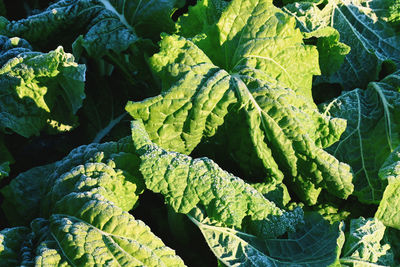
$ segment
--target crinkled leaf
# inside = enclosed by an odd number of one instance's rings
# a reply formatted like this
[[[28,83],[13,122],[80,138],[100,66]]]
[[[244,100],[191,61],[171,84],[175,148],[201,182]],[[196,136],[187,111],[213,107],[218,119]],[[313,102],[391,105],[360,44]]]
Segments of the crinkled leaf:
[[[35,44],[39,44],[44,41],[52,39],[51,36],[71,34],[69,30],[72,26],[76,28],[74,39],[81,33],[84,34],[77,39],[77,45],[82,47],[87,50],[88,54],[97,57],[102,57],[110,51],[119,52],[126,50],[139,39],[136,33],[136,29],[140,36],[158,39],[160,32],[165,31],[169,32],[173,30],[174,24],[170,17],[174,8],[181,4],[179,1],[153,0],[136,1],[134,0],[123,1],[109,0],[81,0],[77,1],[61,0],[51,5],[45,10],[27,18],[16,21],[6,22],[2,28],[3,35],[12,36],[19,36],[24,38]]]
[[[151,139],[165,149],[188,154],[196,147],[203,137],[212,137],[218,129],[226,142],[230,154],[240,167],[252,176],[260,176],[260,172],[271,180],[281,181],[284,173],[292,176],[299,195],[304,201],[315,203],[322,187],[340,197],[345,198],[352,192],[351,175],[349,166],[341,163],[322,149],[338,140],[345,127],[345,121],[331,118],[321,115],[314,104],[308,98],[274,84],[267,83],[259,78],[268,75],[261,70],[250,69],[245,66],[237,73],[230,73],[215,66],[199,47],[189,40],[176,36],[165,36],[161,42],[161,51],[151,59],[152,65],[161,78],[164,90],[162,94],[139,102],[129,102],[125,108],[134,118],[143,120],[147,131]]]
[[[341,266],[394,266],[394,261],[392,252],[390,250],[390,245],[382,243],[385,231],[385,226],[379,220],[372,218],[366,219],[360,218],[351,220],[349,234],[346,239],[340,260]]]
[[[33,135],[39,135],[40,131],[46,127],[58,131],[64,131],[69,130],[77,125],[77,119],[74,115],[81,106],[85,96],[84,92],[85,66],[76,64],[72,55],[64,52],[62,46],[48,53],[32,52],[29,44],[24,40],[16,37],[10,39],[4,36],[0,36],[0,88],[1,92],[0,103],[0,128],[4,131],[13,131],[25,137],[29,137]]]
[[[338,83],[348,90],[358,87],[362,88],[367,86],[368,82],[376,80],[379,76],[384,61],[393,61],[398,67],[400,63],[400,38],[392,27],[383,19],[375,14],[383,11],[373,9],[376,1],[362,0],[329,0],[322,10],[319,8],[318,3],[308,2],[304,2],[287,5],[284,10],[294,15],[303,32],[309,32],[329,26],[334,28],[339,32],[341,42],[351,47],[351,51],[345,58],[344,62],[339,70],[335,73],[329,76],[323,76],[318,79],[317,83],[321,82]]]
[[[43,197],[43,190],[46,186],[47,178],[51,173],[53,169],[53,164],[36,167],[26,172],[19,174],[17,178],[13,179],[9,185],[1,189],[1,192],[4,197],[4,200],[2,204],[2,208],[7,217],[7,218],[11,225],[27,225],[29,222],[40,214],[40,202]],[[25,204],[29,202],[29,206]]]
[[[316,45],[319,53],[319,63],[321,70],[321,74],[327,76],[334,74],[335,72],[339,70],[345,59],[346,55],[350,52],[351,48],[347,45],[339,41],[340,38],[339,33],[337,30],[331,27],[324,27],[311,32],[307,32],[303,33],[305,37],[309,39],[314,38],[318,38]]]
[[[218,21],[205,32],[205,38],[195,40],[196,45],[211,59],[213,63],[231,73],[235,73],[244,67],[265,73],[264,80],[275,83],[276,81],[311,99],[311,93],[310,89],[313,75],[320,75],[317,50],[312,46],[304,45],[302,35],[295,25],[295,20],[292,16],[288,16],[278,8],[274,6],[271,0],[264,0],[260,1],[232,1],[222,13]]]
[[[31,224],[32,233],[20,238],[20,247],[14,246],[7,250],[0,251],[0,258],[19,265],[56,266],[86,266],[109,265],[113,266],[129,264],[131,266],[185,266],[182,260],[175,255],[174,251],[164,245],[162,241],[151,232],[148,226],[139,220],[135,220],[133,216],[99,194],[89,192],[79,193],[73,192],[58,200],[48,220],[40,218],[34,220]],[[8,233],[3,229],[0,236],[10,243]],[[11,228],[13,232],[20,228]]]
[[[323,218],[331,223],[339,222],[345,220],[351,213],[348,211],[344,209],[340,209],[338,206],[333,203],[322,203],[324,204],[319,204],[314,207],[313,206],[313,210],[319,213]]]
[[[366,90],[356,89],[349,92],[345,92],[330,103],[322,106],[326,113],[334,117],[342,118],[347,120],[347,127],[339,142],[328,148],[327,150],[340,160],[351,165],[355,175],[353,181],[355,188],[354,193],[360,201],[367,203],[379,203],[387,182],[378,178],[378,172],[383,163],[394,148],[400,144],[400,127],[399,123],[400,115],[400,93],[398,89],[400,85],[400,80],[399,71],[378,82],[371,82]]]
[[[15,206],[16,210],[25,220],[30,219],[25,217],[44,217],[33,220],[31,224],[32,233],[24,237],[21,247],[12,247],[12,253],[8,251],[0,252],[0,257],[10,258],[20,265],[37,265],[42,266],[57,265],[66,266],[123,265],[128,264],[134,266],[184,266],[183,261],[155,235],[150,230],[143,222],[136,220],[128,212],[136,202],[141,189],[139,184],[135,184],[139,177],[134,177],[132,171],[138,168],[137,158],[133,153],[132,141],[125,139],[117,143],[94,144],[80,147],[71,152],[66,158],[50,165],[36,168],[20,175],[8,186],[2,190],[6,198],[5,207],[10,208],[7,204],[16,201]],[[28,209],[34,210],[35,214],[28,210],[28,214],[20,214]],[[6,233],[0,233],[0,237],[7,238]],[[33,183],[31,187],[18,185]],[[28,206],[21,210],[20,205]],[[8,214],[13,213],[8,209]]]
[[[118,142],[112,142],[101,144],[93,144],[79,147],[70,152],[64,159],[48,165],[36,167],[26,172],[20,174],[7,186],[0,190],[5,198],[2,207],[11,223],[15,225],[27,224],[36,217],[41,216],[47,217],[51,212],[51,208],[55,201],[68,192],[99,192],[120,207],[127,211],[132,208],[138,197],[134,192],[140,193],[143,186],[140,181],[140,174],[137,169],[138,165],[138,158],[133,153],[133,148],[131,142],[127,139],[123,139]],[[127,194],[131,196],[126,197]]]
[[[262,194],[264,195],[264,197],[273,202],[279,207],[282,208],[286,206],[289,202],[291,200],[287,187],[282,183],[256,183],[250,185],[253,187]]]
[[[220,18],[223,11],[228,6],[229,2],[222,0],[198,0],[194,6],[188,6],[188,13],[183,15],[178,18],[178,22],[176,24],[177,32],[178,34],[187,38],[193,37],[200,33],[209,31],[217,22]]]
[[[382,199],[380,203],[377,211],[375,217],[382,221],[386,225],[400,230],[400,216],[399,212],[400,206],[399,196],[400,192],[400,146],[398,146],[389,156],[386,160],[382,166],[379,171],[379,176],[381,180],[389,182],[385,189]]]
[[[265,239],[229,228],[223,227],[214,221],[199,212],[194,211],[188,216],[200,229],[209,246],[218,259],[223,262],[226,266],[257,266],[261,267],[266,266],[337,266],[339,256],[344,240],[344,234],[342,231],[342,225],[338,223],[331,225],[317,216],[313,215],[306,216],[306,223],[294,233],[289,233],[287,239]]]
[[[168,152],[152,143],[141,121],[133,121],[132,126],[132,136],[135,147],[140,157],[140,169],[148,189],[164,195],[166,202],[177,212],[186,214],[199,205],[205,206],[208,216],[227,225],[240,227],[244,217],[248,216],[254,221],[258,221],[262,226],[259,232],[266,236],[275,236],[280,235],[291,229],[298,223],[302,221],[302,209],[297,209],[292,212],[286,212],[268,200],[259,192],[239,178],[221,169],[218,165],[208,158],[194,159],[188,156],[174,152]]]
[[[127,212],[117,206],[112,202],[102,199],[99,195],[93,194],[72,193],[57,202],[54,212],[49,219],[49,229],[54,239],[59,245],[59,251],[64,253],[69,262],[77,266],[104,264],[118,265],[131,264],[135,266],[184,266],[183,261],[175,255],[174,251],[165,246],[163,242],[150,231],[149,227],[145,225],[142,221],[136,220]],[[80,247],[84,250],[80,252],[75,250]]]
[[[30,232],[28,228],[24,227],[16,227],[12,228],[6,228],[0,231],[0,266],[4,267],[11,266],[17,266],[20,262],[20,251],[24,241],[27,237]]]

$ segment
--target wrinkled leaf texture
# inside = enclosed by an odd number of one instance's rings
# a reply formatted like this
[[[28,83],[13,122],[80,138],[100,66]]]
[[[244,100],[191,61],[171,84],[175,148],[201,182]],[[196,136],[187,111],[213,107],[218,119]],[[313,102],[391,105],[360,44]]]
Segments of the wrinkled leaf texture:
[[[301,200],[314,204],[322,188],[339,197],[346,198],[353,190],[351,182],[352,176],[349,166],[340,162],[323,150],[338,140],[345,127],[345,121],[324,116],[319,113],[311,97],[312,74],[319,74],[317,52],[315,47],[303,45],[301,33],[295,27],[295,20],[274,7],[271,1],[233,1],[222,13],[218,21],[209,28],[205,35],[198,35],[190,39],[175,35],[165,35],[160,43],[161,51],[150,59],[153,70],[159,76],[163,90],[162,94],[139,102],[128,102],[126,109],[134,119],[142,119],[151,139],[165,149],[188,154],[204,139],[214,136],[217,130],[221,140],[228,140],[225,146],[234,160],[249,176],[258,177],[281,181],[284,173],[288,174],[288,182],[292,184]]]
[[[372,1],[368,0],[328,0],[321,10],[317,3],[310,1],[303,1],[285,6],[284,10],[291,14],[295,17],[300,28],[303,32],[308,33],[328,27],[332,27],[338,31],[340,35],[340,41],[349,46],[351,50],[345,57],[344,62],[338,71],[330,75],[318,77],[316,83],[326,82],[331,83],[338,83],[346,90],[350,90],[358,87],[365,88],[370,81],[377,80],[382,69],[382,65],[385,61],[389,66],[394,64],[399,68],[400,60],[400,37],[390,23],[383,16],[376,16],[388,9],[382,4],[385,0]]]
[[[116,265],[144,266],[184,266],[183,261],[155,235],[149,229],[142,221],[136,220],[128,212],[136,202],[142,189],[137,171],[138,159],[133,153],[132,141],[128,138],[120,141],[101,144],[93,144],[75,149],[64,159],[49,165],[38,167],[20,175],[8,186],[1,190],[7,200],[2,204],[9,214],[14,214],[14,221],[18,223],[34,218],[28,227],[6,228],[0,232],[0,266],[10,264],[47,266],[51,265],[72,266]]]
[[[77,118],[75,114],[81,106],[85,96],[84,89],[85,73],[86,69],[85,65],[75,63],[72,55],[64,52],[62,46],[47,53],[35,52],[26,40],[16,37],[10,38],[0,35],[0,129],[6,133],[14,132],[25,137],[39,135],[42,130],[47,130],[51,132],[67,131],[77,126]]]
[[[378,172],[384,162],[389,155],[400,143],[400,91],[399,93],[400,80],[399,71],[389,76],[378,82],[371,82],[368,86],[366,90],[358,89],[346,92],[331,102],[323,105],[322,106],[326,114],[336,117],[342,118],[347,120],[347,126],[346,130],[342,135],[339,141],[327,149],[331,153],[340,160],[349,164],[352,168],[354,172],[354,193],[361,202],[379,204],[384,190],[387,184],[386,180],[379,179]]]

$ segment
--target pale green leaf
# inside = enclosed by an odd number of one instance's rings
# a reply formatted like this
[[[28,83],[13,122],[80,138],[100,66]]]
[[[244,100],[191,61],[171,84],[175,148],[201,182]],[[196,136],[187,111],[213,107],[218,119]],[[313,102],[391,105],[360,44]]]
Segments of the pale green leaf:
[[[0,250],[0,257],[8,261],[13,260],[17,265],[56,266],[161,266],[184,266],[183,261],[157,237],[151,232],[149,227],[128,213],[136,202],[141,189],[138,167],[138,159],[134,152],[132,142],[127,138],[120,141],[79,147],[62,160],[46,166],[38,167],[20,175],[8,186],[2,189],[6,200],[4,203],[8,210],[7,214],[13,214],[8,204],[14,202],[15,211],[22,219],[18,223],[37,217],[31,223],[31,232],[20,238],[18,246],[11,242],[7,231],[0,232],[0,240],[5,240],[6,249]]]
[[[36,167],[18,175],[9,185],[1,189],[1,191],[5,198],[2,206],[11,224],[16,225],[27,224],[36,217],[51,214],[51,207],[57,199],[67,192],[97,191],[122,208],[127,211],[132,208],[133,204],[137,201],[138,196],[131,192],[135,192],[140,193],[143,186],[140,180],[140,174],[137,169],[138,163],[138,158],[133,153],[133,148],[131,142],[127,139],[116,142],[112,142],[101,144],[93,144],[79,147],[70,152],[66,157],[61,160],[51,164]],[[126,197],[127,193],[131,196]],[[27,202],[31,204],[26,205]]]
[[[297,193],[304,201],[315,203],[320,190],[324,188],[339,197],[346,198],[352,191],[350,167],[341,163],[322,149],[337,141],[344,130],[345,121],[321,115],[314,104],[308,98],[293,91],[265,81],[261,78],[269,75],[261,70],[256,70],[243,66],[238,73],[230,73],[214,65],[199,47],[189,40],[174,35],[164,37],[161,43],[161,52],[151,57],[151,63],[161,79],[163,90],[162,94],[139,102],[128,102],[126,109],[133,118],[142,120],[151,139],[165,149],[188,154],[205,138],[214,136],[217,131],[220,141],[229,151],[231,156],[245,172],[252,176],[267,176],[268,180],[283,180],[283,173],[287,173],[290,183],[296,184]]]
[[[188,14],[183,14],[178,18],[178,22],[176,23],[177,33],[182,36],[188,38],[193,37],[198,34],[202,32],[207,32],[219,19],[226,6],[230,3],[223,0],[198,0],[194,6],[188,6]]]
[[[379,171],[379,175],[380,179],[388,183],[383,194],[383,196],[376,213],[375,217],[382,221],[386,225],[400,230],[400,216],[399,212],[400,204],[399,198],[400,190],[400,145],[390,154],[382,166]]]
[[[39,134],[41,130],[48,128],[50,132],[68,131],[77,125],[77,119],[74,115],[81,106],[85,97],[84,90],[85,73],[86,67],[74,62],[74,58],[71,54],[67,53],[60,47],[48,53],[32,52],[29,44],[24,40],[16,37],[10,39],[4,36],[0,36],[0,89],[1,93],[0,102],[0,129],[6,132],[13,131],[25,137]]]
[[[140,169],[147,188],[164,196],[166,201],[176,212],[186,214],[197,206],[204,206],[208,216],[227,225],[240,227],[244,218],[248,216],[253,221],[257,221],[260,225],[258,232],[266,236],[275,236],[280,235],[291,229],[298,223],[302,221],[302,209],[297,209],[292,212],[286,212],[268,200],[260,193],[241,179],[221,169],[218,165],[208,158],[194,159],[188,156],[174,152],[169,152],[152,143],[141,121],[133,121],[132,126],[132,135],[133,141],[140,158]]]

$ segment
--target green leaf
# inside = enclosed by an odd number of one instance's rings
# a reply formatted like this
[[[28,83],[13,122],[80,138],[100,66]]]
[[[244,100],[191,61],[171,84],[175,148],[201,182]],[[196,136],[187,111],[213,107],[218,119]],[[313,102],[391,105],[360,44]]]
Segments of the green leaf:
[[[174,251],[164,245],[162,241],[151,232],[149,228],[142,221],[136,220],[127,212],[118,207],[112,202],[106,201],[97,195],[73,193],[67,196],[57,203],[54,213],[50,216],[49,223],[49,230],[68,260],[72,264],[80,266],[102,264],[118,265],[131,264],[134,266],[184,266],[182,260],[175,255]],[[76,251],[76,247],[82,247],[84,251],[80,252]]]
[[[379,178],[384,181],[388,183],[383,194],[383,196],[375,216],[386,225],[400,230],[400,216],[399,212],[400,204],[399,200],[400,188],[400,146],[398,146],[388,157],[382,166],[379,171]]]
[[[16,266],[20,263],[19,259],[20,257],[19,253],[23,244],[23,242],[27,237],[30,232],[28,228],[24,227],[15,227],[13,228],[6,228],[0,231],[0,266],[4,267],[11,266]]]
[[[186,214],[199,205],[204,206],[208,216],[229,226],[240,227],[244,217],[248,216],[260,225],[258,232],[265,236],[278,236],[291,229],[298,223],[302,221],[302,209],[297,209],[292,212],[285,212],[268,200],[259,192],[239,178],[221,169],[218,165],[208,158],[193,159],[188,156],[174,152],[168,152],[152,143],[141,121],[132,121],[132,137],[137,152],[140,157],[140,169],[148,189],[163,195],[166,201],[176,212]]]
[[[75,39],[81,32],[83,35],[77,39],[79,45],[86,49],[89,55],[101,57],[110,51],[119,52],[126,50],[139,39],[138,34],[142,37],[158,39],[159,33],[164,31],[171,32],[174,28],[174,23],[170,17],[174,8],[182,4],[179,0],[169,1],[161,0],[157,1],[151,0],[137,1],[133,0],[125,1],[97,0],[84,0],[74,1],[60,0],[53,4],[43,11],[27,18],[16,21],[11,21],[5,24],[2,29],[3,34],[10,36],[19,36],[28,40],[33,44],[39,44],[44,41],[53,39],[50,37],[66,34],[71,35],[70,27],[76,27],[77,31],[73,32]]]
[[[8,176],[10,171],[10,164],[15,162],[14,158],[13,157],[7,148],[4,142],[4,138],[1,134],[0,137],[0,181],[4,178]]]
[[[352,168],[355,175],[353,181],[355,187],[354,193],[361,202],[378,204],[382,197],[383,192],[386,186],[387,182],[378,178],[378,172],[383,163],[394,148],[400,144],[400,127],[399,123],[400,99],[400,93],[398,89],[400,85],[400,80],[399,71],[389,76],[379,82],[371,82],[368,86],[366,90],[356,89],[349,92],[345,92],[330,103],[322,106],[326,114],[336,117],[342,118],[347,120],[347,127],[339,142],[327,149],[331,153],[340,160],[349,164]]]
[[[324,27],[311,32],[307,32],[303,33],[307,39],[318,38],[316,45],[318,50],[319,56],[319,63],[321,70],[321,74],[325,76],[329,76],[333,74],[339,70],[344,61],[346,56],[351,50],[349,46],[339,41],[340,37],[339,32],[335,29],[331,27]]]
[[[341,163],[322,149],[338,140],[345,127],[345,121],[327,117],[320,114],[315,105],[308,98],[289,90],[261,79],[269,74],[244,66],[235,68],[239,72],[230,74],[226,71],[215,66],[199,47],[189,40],[174,35],[164,37],[161,43],[161,51],[152,57],[151,62],[163,83],[163,94],[138,102],[128,102],[126,109],[134,119],[142,119],[152,141],[166,149],[188,154],[196,147],[203,138],[212,137],[219,130],[224,142],[233,142],[224,145],[240,167],[252,176],[266,176],[269,181],[282,181],[284,172],[288,174],[290,182],[296,184],[297,194],[304,200],[314,204],[322,187],[340,197],[345,198],[352,192],[351,175],[349,166]],[[251,173],[254,169],[258,173]]]
[[[400,1],[396,0],[378,0],[370,3],[371,6],[373,10],[374,10],[378,17],[388,22],[397,32],[399,31],[400,21]]]
[[[11,182],[8,186],[2,188],[1,192],[4,197],[4,200],[2,204],[2,208],[10,224],[14,226],[21,225],[28,225],[30,221],[40,214],[40,203],[44,195],[43,190],[47,184],[47,178],[53,169],[53,164],[36,167],[26,172],[20,174],[14,179]],[[25,204],[29,202],[29,206]]]
[[[389,244],[380,244],[382,243],[385,231],[385,226],[379,220],[372,218],[366,219],[360,218],[351,220],[350,225],[350,231],[346,239],[340,260],[341,266],[394,266],[393,254],[391,253]]]
[[[321,10],[319,4],[312,1],[292,4],[285,6],[284,10],[295,17],[299,26],[302,31],[307,33],[327,27],[333,27],[340,33],[340,41],[352,48],[350,53],[346,55],[344,62],[339,70],[330,76],[323,76],[317,79],[316,83],[326,82],[331,83],[338,83],[342,85],[344,89],[348,90],[359,87],[363,88],[367,86],[368,82],[376,80],[379,76],[383,63],[389,61],[393,61],[398,67],[400,63],[400,37],[386,20],[376,15],[383,12],[379,9],[374,9],[374,3],[380,1],[356,0],[328,0]]]
[[[303,44],[303,38],[299,30],[295,28],[295,20],[292,16],[288,16],[279,9],[274,6],[270,0],[260,1],[232,1],[222,13],[220,18],[213,28],[205,32],[207,37],[195,43],[206,53],[213,63],[231,73],[238,72],[244,66],[264,72],[266,81],[274,83],[277,81],[284,86],[292,89],[300,94],[312,98],[310,89],[313,75],[320,74],[317,51],[314,46],[307,46]]]
[[[148,68],[144,68],[146,55],[152,53],[155,48],[151,40],[159,40],[161,32],[172,32],[174,28],[174,21],[170,18],[176,8],[183,4],[183,0],[143,0],[139,1],[135,0],[120,1],[110,0],[80,0],[76,1],[64,0],[59,0],[42,11],[26,18],[15,21],[8,21],[3,18],[0,29],[0,33],[10,37],[19,36],[26,39],[36,47],[45,48],[54,46],[53,42],[57,39],[57,44],[64,42],[66,47],[72,45],[73,54],[79,59],[83,55],[95,60],[104,59],[110,62],[120,71],[131,84],[138,84],[143,75],[150,76]]]
[[[131,153],[133,148],[130,139],[124,139],[117,143],[94,144],[80,147],[70,153],[66,158],[53,164],[42,167],[38,167],[23,174],[14,179],[11,185],[2,190],[6,198],[5,205],[10,208],[7,204],[15,201],[16,212],[21,216],[38,217],[31,222],[29,235],[20,238],[20,246],[11,243],[8,232],[4,230],[0,233],[0,240],[6,240],[6,244],[9,249],[0,250],[0,258],[4,257],[8,261],[14,260],[16,265],[63,266],[88,266],[107,265],[114,266],[128,264],[134,266],[184,266],[183,261],[157,237],[149,229],[142,221],[136,220],[128,212],[136,202],[141,191],[140,186],[140,177],[134,177],[132,170],[137,170],[137,157]],[[33,209],[36,213],[20,214],[28,209]],[[33,183],[31,187],[17,185]]]
[[[90,191],[93,193],[99,191],[104,196],[126,211],[130,210],[138,198],[138,194],[142,191],[143,185],[140,179],[140,174],[137,169],[138,165],[138,158],[133,153],[133,147],[129,139],[123,139],[118,142],[112,142],[101,144],[93,144],[79,147],[70,152],[68,156],[54,163],[42,166],[36,167],[18,175],[9,185],[0,190],[5,197],[2,207],[10,222],[14,225],[28,224],[32,220],[37,217],[47,217],[51,212],[53,204],[65,194],[69,192],[81,192]],[[88,179],[84,179],[87,175]],[[131,192],[136,192],[136,195]]]
[[[0,180],[3,179],[3,178],[8,176],[10,171],[9,162],[2,162],[0,165]]]
[[[74,115],[81,106],[85,97],[84,90],[85,73],[86,67],[75,63],[72,55],[64,52],[62,46],[48,53],[32,52],[29,44],[24,40],[16,37],[10,39],[4,36],[0,36],[0,56],[1,60],[0,77],[0,129],[5,132],[12,131],[26,137],[39,134],[41,130],[48,128],[52,131],[68,131],[77,125],[77,119]]]
[[[313,215],[306,216],[306,223],[295,233],[289,233],[287,239],[265,239],[252,235],[229,228],[223,227],[214,221],[197,211],[190,214],[189,217],[200,229],[210,248],[219,260],[223,262],[226,266],[329,266],[338,266],[338,259],[344,240],[344,234],[342,231],[342,224],[338,223],[331,225],[317,216]]]
[[[288,204],[291,199],[287,188],[284,183],[256,183],[250,185],[253,187],[262,194],[267,199],[275,203],[278,207],[283,208]]]
[[[323,203],[312,207],[314,211],[318,212],[323,218],[331,223],[339,222],[344,220],[351,214],[348,210],[344,209],[340,209],[335,203],[324,203],[324,201],[319,200],[320,203]]]
[[[387,227],[385,233],[384,240],[388,243],[390,244],[392,252],[393,252],[394,256],[395,264],[398,265],[400,264],[400,231],[396,229],[389,227]]]
[[[206,32],[210,30],[215,23],[220,19],[221,15],[224,10],[229,4],[229,2],[222,0],[200,0],[196,2],[195,6],[188,6],[188,13],[183,15],[178,18],[176,25],[177,30],[176,33],[187,38],[193,37],[202,32]]]

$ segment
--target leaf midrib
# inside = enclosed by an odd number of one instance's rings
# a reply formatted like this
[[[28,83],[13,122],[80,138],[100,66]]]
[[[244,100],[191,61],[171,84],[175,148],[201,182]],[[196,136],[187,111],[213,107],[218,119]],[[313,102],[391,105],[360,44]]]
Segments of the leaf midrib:
[[[106,9],[110,11],[118,17],[121,23],[127,27],[127,28],[133,32],[134,32],[134,28],[128,23],[124,15],[125,14],[120,14],[110,2],[111,1],[105,0],[99,0],[104,6]]]

